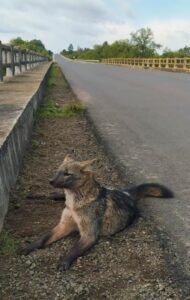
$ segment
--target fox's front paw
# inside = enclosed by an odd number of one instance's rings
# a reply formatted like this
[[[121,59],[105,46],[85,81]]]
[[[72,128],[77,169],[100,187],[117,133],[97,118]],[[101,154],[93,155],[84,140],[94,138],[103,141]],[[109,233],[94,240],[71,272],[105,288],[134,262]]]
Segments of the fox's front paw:
[[[21,255],[28,255],[31,251],[31,249],[29,245],[27,246],[23,246],[19,247],[16,251],[16,254]]]
[[[63,258],[61,256],[57,266],[57,270],[61,272],[68,270],[70,267],[71,263],[67,258]]]

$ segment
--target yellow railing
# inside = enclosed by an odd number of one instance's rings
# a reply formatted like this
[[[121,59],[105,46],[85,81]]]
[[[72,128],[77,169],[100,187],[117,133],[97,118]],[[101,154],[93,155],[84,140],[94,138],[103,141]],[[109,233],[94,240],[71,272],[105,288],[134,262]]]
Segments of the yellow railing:
[[[109,58],[107,59],[103,59],[102,58],[101,63],[107,64],[118,65],[123,65],[131,67],[148,68],[158,69],[179,70],[187,72],[190,72],[190,58]]]

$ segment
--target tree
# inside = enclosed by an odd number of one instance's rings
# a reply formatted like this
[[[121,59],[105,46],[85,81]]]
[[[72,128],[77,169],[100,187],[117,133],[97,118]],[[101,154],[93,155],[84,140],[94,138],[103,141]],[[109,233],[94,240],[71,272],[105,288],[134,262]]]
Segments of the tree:
[[[69,45],[68,50],[62,50],[62,54],[70,58],[87,59],[93,59],[100,60],[104,58],[124,58],[147,57],[180,57],[190,57],[190,47],[186,46],[176,51],[173,51],[168,48],[164,48],[162,55],[159,55],[156,50],[161,48],[161,45],[155,42],[153,33],[150,28],[142,28],[137,31],[130,34],[130,39],[118,40],[110,44],[106,41],[101,44],[94,45],[93,49],[77,47],[77,50],[74,50],[72,44]]]
[[[178,52],[180,55],[180,57],[189,57],[190,55],[190,47],[186,46],[183,48],[178,50]]]
[[[69,53],[73,53],[74,49],[73,45],[71,43],[68,47],[68,49]]]
[[[16,37],[18,38],[12,39],[10,40],[10,44],[13,46],[20,46],[24,44],[26,42],[20,37]]]
[[[31,46],[31,49],[33,46],[33,49],[38,49],[36,50],[41,51],[45,50],[45,46],[44,45],[41,41],[41,40],[34,39],[29,42]]]
[[[13,46],[22,48],[30,50],[41,54],[45,56],[50,60],[52,59],[52,55],[54,53],[50,50],[46,50],[45,46],[44,45],[41,41],[41,40],[34,39],[30,41],[26,41],[21,38],[22,37],[18,37],[14,39],[12,39],[10,40],[10,44]]]
[[[150,57],[155,55],[157,49],[161,48],[161,45],[154,42],[154,36],[152,30],[149,28],[142,28],[131,34],[130,33],[131,37],[130,43],[134,46],[136,51],[135,56],[142,57]]]
[[[171,58],[176,57],[176,52],[173,51],[167,47],[165,48],[164,49],[162,55],[162,57],[167,58],[167,57]]]
[[[176,51],[173,51],[167,48],[166,47],[163,51],[162,57],[166,57],[173,58],[177,57],[180,58],[186,57],[190,57],[190,47],[186,46],[185,47],[180,49]]]

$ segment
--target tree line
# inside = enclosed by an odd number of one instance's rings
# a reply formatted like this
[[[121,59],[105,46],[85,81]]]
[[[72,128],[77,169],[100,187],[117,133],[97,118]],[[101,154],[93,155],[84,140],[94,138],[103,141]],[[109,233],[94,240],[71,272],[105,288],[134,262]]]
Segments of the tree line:
[[[34,39],[29,41],[25,40],[24,40],[20,37],[16,37],[18,38],[12,39],[10,40],[9,44],[13,46],[25,49],[36,52],[46,57],[50,60],[52,59],[53,52],[51,50],[47,50],[41,40]]]
[[[164,49],[160,55],[158,51],[161,50],[162,46],[154,41],[154,34],[150,28],[142,28],[134,32],[132,32],[129,39],[121,40],[116,41],[110,44],[106,41],[100,45],[95,45],[92,49],[88,48],[84,48],[78,47],[76,51],[71,43],[67,49],[63,49],[60,53],[68,58],[100,60],[106,58],[133,58],[137,57],[141,58],[160,57],[190,57],[190,47],[186,46],[176,51],[173,51],[167,48]]]

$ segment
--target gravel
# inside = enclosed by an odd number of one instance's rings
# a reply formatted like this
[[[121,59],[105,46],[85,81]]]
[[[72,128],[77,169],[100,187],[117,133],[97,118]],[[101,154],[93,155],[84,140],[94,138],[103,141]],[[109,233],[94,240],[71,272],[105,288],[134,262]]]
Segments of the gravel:
[[[60,255],[64,255],[73,244],[78,236],[69,237],[54,244],[48,248],[36,251],[27,256],[7,255],[0,255],[0,300],[26,300],[30,299],[51,300],[93,299],[142,300],[184,300],[190,299],[179,286],[175,271],[169,267],[168,261],[172,260],[174,266],[178,256],[173,255],[165,249],[152,220],[144,216],[140,216],[133,224],[122,232],[106,239],[102,239],[84,256],[76,260],[68,271],[61,273],[57,271],[56,267]],[[57,223],[64,203],[49,200],[49,195],[55,191],[49,186],[48,181],[67,153],[73,151],[76,158],[82,160],[97,157],[97,163],[95,167],[96,176],[101,183],[118,186],[126,186],[128,181],[119,171],[114,161],[110,160],[102,145],[96,139],[84,114],[69,118],[38,119],[36,123],[32,138],[40,142],[30,146],[25,157],[23,168],[11,197],[9,213],[6,220],[5,228],[15,240],[21,243],[35,239]],[[74,97],[67,84],[62,77],[62,82],[48,90],[46,97],[52,97],[60,105],[70,101]]]

